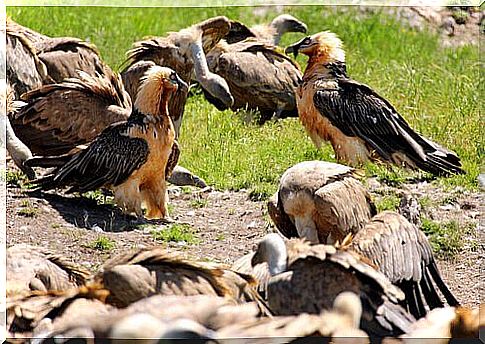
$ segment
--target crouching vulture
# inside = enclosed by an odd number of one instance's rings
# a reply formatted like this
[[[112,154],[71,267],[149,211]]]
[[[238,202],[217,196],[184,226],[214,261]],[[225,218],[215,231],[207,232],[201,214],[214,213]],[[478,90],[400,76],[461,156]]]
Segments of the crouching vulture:
[[[233,106],[227,106],[214,97],[202,86],[206,98],[220,110],[229,108],[236,110],[241,108],[259,110],[261,114],[260,122],[262,123],[274,117],[281,118],[291,116],[297,117],[295,90],[301,80],[302,74],[298,65],[279,51],[275,44],[284,32],[306,32],[306,26],[295,18],[288,15],[283,15],[274,20],[275,27],[267,30],[266,35],[254,33],[238,22],[231,22],[231,32],[207,54],[207,60],[210,70],[225,79],[234,98]]]
[[[115,305],[124,307],[143,298],[157,294],[164,295],[201,295],[226,296],[240,302],[246,302],[253,301],[257,302],[262,314],[268,314],[267,308],[254,287],[256,282],[251,276],[233,271],[222,265],[192,261],[182,258],[178,255],[158,248],[142,249],[116,257],[107,262],[95,278],[95,280],[103,285],[110,291],[109,302]]]
[[[394,284],[401,288],[407,296],[401,303],[414,317],[419,318],[425,315],[428,309],[444,306],[438,291],[442,293],[448,305],[455,306],[459,303],[450,291],[441,277],[433,256],[431,247],[424,233],[418,228],[396,212],[386,211],[378,214],[368,192],[356,178],[357,172],[349,167],[333,163],[317,161],[301,162],[287,170],[281,178],[278,192],[268,202],[269,213],[278,230],[288,238],[297,237],[304,238],[314,243],[330,243],[357,253],[368,259]]]
[[[406,297],[403,292],[395,286],[381,273],[368,264],[368,260],[350,251],[342,250],[330,245],[313,245],[309,242],[302,239],[292,239],[285,242],[281,236],[274,232],[265,236],[258,245],[257,251],[242,258],[238,264],[242,271],[250,269],[261,264],[266,264],[267,268],[265,273],[260,269],[260,284],[265,285],[268,304],[274,315],[294,315],[302,313],[318,314],[323,310],[329,310],[337,296],[342,292],[349,291],[358,295],[362,304],[362,314],[359,327],[371,336],[381,337],[398,335],[408,331],[409,327],[416,319],[398,304]],[[359,304],[350,304],[349,306],[357,307]],[[358,314],[357,308],[353,313]]]
[[[111,124],[84,149],[66,157],[55,170],[45,177],[34,181],[40,188],[47,190],[66,186],[70,186],[69,192],[85,192],[102,187],[107,187],[113,189],[115,201],[126,213],[134,213],[138,216],[143,216],[141,205],[145,203],[147,207],[146,218],[164,218],[168,215],[166,203],[166,187],[165,174],[173,168],[169,166],[170,162],[174,167],[174,162],[169,159],[174,141],[175,133],[168,111],[168,100],[178,90],[179,85],[187,87],[174,71],[165,67],[153,66],[145,73],[132,112],[127,120]],[[57,156],[54,160],[63,160]],[[31,159],[33,165],[36,160]],[[42,163],[45,159],[38,160]]]
[[[287,48],[285,52],[297,54],[301,52],[310,57],[303,76],[303,81],[298,88],[296,98],[300,120],[316,146],[320,147],[322,141],[330,141],[336,154],[337,160],[355,166],[370,161],[381,161],[415,169],[420,169],[435,175],[444,175],[466,173],[462,170],[459,156],[415,132],[391,104],[368,86],[351,79],[346,73],[345,55],[341,40],[333,33],[325,31],[307,37]]]

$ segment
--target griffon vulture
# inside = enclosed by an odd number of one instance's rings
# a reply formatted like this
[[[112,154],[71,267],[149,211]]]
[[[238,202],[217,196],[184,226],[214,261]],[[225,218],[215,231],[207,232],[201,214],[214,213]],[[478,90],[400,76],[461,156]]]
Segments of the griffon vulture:
[[[177,72],[183,81],[189,84],[192,76],[208,89],[211,94],[228,106],[232,105],[233,100],[226,82],[219,76],[209,72],[204,52],[208,52],[229,31],[229,20],[224,17],[215,17],[176,32],[171,32],[165,37],[157,37],[135,42],[132,49],[127,53],[128,57],[125,68],[121,73],[124,84],[130,96],[134,96],[138,88],[140,77],[147,69],[154,65],[168,66]],[[188,89],[177,94],[170,102],[169,109],[175,128],[178,137],[185,105],[188,93]]]
[[[157,294],[166,295],[196,295],[201,294],[217,296],[226,296],[241,302],[257,301],[263,315],[268,313],[265,303],[254,288],[256,281],[251,277],[231,270],[221,265],[186,260],[177,255],[158,248],[143,249],[120,256],[114,258],[105,264],[102,270],[95,279],[104,285],[110,292],[109,302],[123,307],[143,298]]]
[[[126,213],[134,213],[138,216],[142,216],[142,202],[147,206],[146,218],[163,218],[167,217],[165,171],[171,169],[167,167],[174,142],[175,133],[168,111],[168,101],[181,85],[185,84],[174,71],[166,67],[154,66],[148,70],[143,78],[131,115],[127,120],[110,125],[85,148],[70,156],[69,160],[47,176],[35,181],[43,190],[67,186],[71,186],[68,192],[84,192],[103,187],[112,188],[116,204],[120,206]]]
[[[46,249],[25,244],[19,244],[8,248],[6,252],[6,268],[7,274],[6,287],[6,295],[9,297],[23,295],[32,291],[44,291],[63,290],[83,285],[91,273],[89,271]]]
[[[359,295],[362,305],[362,315],[359,327],[371,336],[399,335],[406,332],[414,321],[414,317],[405,311],[398,303],[404,299],[405,295],[400,289],[396,287],[381,273],[368,264],[368,260],[350,251],[341,250],[329,245],[312,245],[307,241],[300,239],[292,239],[286,242],[276,232],[267,235],[261,240],[255,253],[241,258],[246,264],[240,261],[238,265],[248,271],[247,261],[254,267],[263,262],[267,263],[267,270],[259,284],[267,285],[267,299],[270,310],[276,315],[290,315],[303,313],[318,314],[323,310],[331,309],[333,302],[341,292],[349,291]]]
[[[274,115],[279,118],[297,115],[295,96],[295,91],[301,79],[302,74],[298,65],[272,45],[255,40],[247,40],[232,44],[222,41],[207,54],[207,61],[210,70],[224,78],[229,86],[230,91],[235,100],[232,106],[227,106],[205,91],[205,86],[201,84],[206,98],[220,110],[229,108],[236,110],[241,108],[259,110],[261,114],[261,122],[268,120]]]
[[[351,238],[349,243],[343,243],[343,247],[369,259],[392,283],[400,288],[405,293],[406,297],[400,304],[417,318],[423,317],[427,313],[427,309],[443,307],[443,303],[437,291],[441,292],[450,306],[458,306],[459,303],[448,288],[442,279],[432,253],[432,249],[425,234],[418,228],[396,212],[384,211],[375,216],[358,232]]]
[[[323,243],[332,244],[338,241],[342,241],[348,233],[357,233],[376,213],[376,209],[367,190],[356,178],[359,174],[355,170],[349,167],[333,163],[320,161],[306,161],[289,168],[281,177],[278,192],[268,201],[268,211],[273,221],[280,232],[288,238],[295,237],[305,238],[314,243]]]
[[[326,31],[304,38],[286,49],[287,53],[293,52],[295,56],[300,52],[310,57],[303,77],[303,81],[298,88],[296,95],[299,117],[306,130],[317,147],[324,141],[330,141],[336,154],[337,160],[353,165],[359,165],[369,160],[379,160],[429,172],[435,175],[448,175],[454,173],[464,173],[458,156],[415,132],[391,104],[368,86],[351,79],[346,73],[345,56],[341,40],[333,33]]]

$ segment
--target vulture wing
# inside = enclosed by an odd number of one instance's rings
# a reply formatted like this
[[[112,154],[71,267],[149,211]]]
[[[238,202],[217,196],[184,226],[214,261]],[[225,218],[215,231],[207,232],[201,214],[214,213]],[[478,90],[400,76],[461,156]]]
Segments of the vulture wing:
[[[223,16],[215,17],[211,18],[194,25],[202,31],[202,44],[204,52],[207,53],[223,38],[229,33],[232,21],[229,21],[229,19]]]
[[[329,89],[318,89],[313,98],[315,105],[322,115],[328,118],[332,124],[341,130],[345,135],[362,139],[386,161],[395,162],[395,154],[404,154],[406,158],[418,167],[428,172],[439,175],[453,173],[463,173],[459,159],[453,152],[442,149],[438,144],[432,143],[415,132],[399,114],[390,103],[376,93],[368,86],[346,78],[338,78],[338,87]]]
[[[92,140],[107,127],[113,123],[127,120],[131,111],[131,101],[128,95],[124,90],[120,76],[113,74],[98,75],[94,77],[83,72],[79,72],[79,79],[68,79],[64,82],[59,84],[46,85],[36,90],[24,94],[22,98],[29,103],[17,112],[11,123],[19,138],[29,146],[34,153],[45,155],[54,155],[66,153],[77,145],[86,143]]]
[[[350,250],[354,251],[371,260],[390,281],[401,288],[405,292],[406,296],[402,303],[416,318],[426,315],[426,309],[423,300],[423,296],[429,308],[443,307],[443,304],[433,284],[433,280],[450,305],[455,306],[459,303],[442,280],[433,257],[432,250],[424,233],[400,215],[394,212],[387,211],[378,214],[359,232],[355,236],[349,246]]]
[[[255,33],[251,31],[251,29],[244,24],[238,21],[232,20],[230,22],[230,29],[228,34],[224,37],[227,42],[227,43],[231,44],[243,41],[248,38],[256,38],[256,37]]]
[[[130,175],[147,161],[149,150],[147,142],[140,138],[130,137],[130,129],[143,125],[143,119],[137,119],[131,116],[128,122],[115,123],[107,128],[85,149],[74,155],[66,164],[59,168],[52,174],[35,181],[42,188],[47,190],[58,187],[67,186],[71,186],[70,192],[85,192],[99,188],[106,185],[118,185],[125,181]]]

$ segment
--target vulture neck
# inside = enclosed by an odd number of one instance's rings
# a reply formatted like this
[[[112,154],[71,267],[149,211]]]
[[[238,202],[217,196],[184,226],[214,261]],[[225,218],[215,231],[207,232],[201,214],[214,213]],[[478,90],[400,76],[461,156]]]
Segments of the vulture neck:
[[[192,57],[194,64],[196,80],[203,85],[207,82],[211,73],[208,67],[206,58],[203,49],[201,40],[198,40],[192,44],[191,43],[190,49]]]
[[[161,81],[153,80],[149,76],[141,85],[137,95],[134,107],[143,114],[158,117],[168,116],[169,113],[168,108],[168,102],[170,97],[170,93],[163,89],[163,85]]]
[[[275,234],[268,237],[261,242],[262,247],[264,252],[265,252],[265,256],[271,276],[273,276],[286,271],[287,265],[287,248],[285,242],[279,235]]]
[[[339,48],[329,49],[331,50],[321,49],[317,50],[317,52],[310,56],[304,75],[303,79],[304,81],[312,78],[316,76],[320,77],[325,76],[331,77],[335,77],[333,71],[328,67],[331,65],[336,65],[345,66],[345,54],[343,50]]]

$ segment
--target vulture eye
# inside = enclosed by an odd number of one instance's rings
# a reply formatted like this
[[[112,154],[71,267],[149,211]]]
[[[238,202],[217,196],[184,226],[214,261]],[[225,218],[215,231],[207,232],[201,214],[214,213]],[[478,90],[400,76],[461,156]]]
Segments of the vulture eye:
[[[303,44],[305,45],[309,45],[311,43],[311,39],[308,37],[304,39]]]
[[[177,78],[176,73],[172,73],[170,76],[170,80],[177,80]]]

